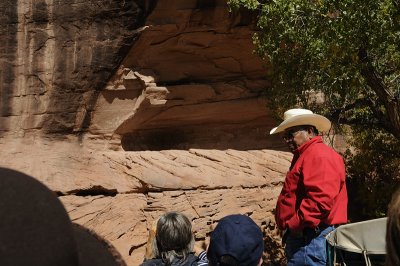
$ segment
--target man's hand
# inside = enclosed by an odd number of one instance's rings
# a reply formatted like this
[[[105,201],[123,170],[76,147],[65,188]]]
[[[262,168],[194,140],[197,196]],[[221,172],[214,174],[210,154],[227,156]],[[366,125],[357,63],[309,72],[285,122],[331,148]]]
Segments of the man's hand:
[[[148,238],[146,245],[145,259],[151,259],[155,257],[155,255],[153,251],[153,242],[155,241],[156,235],[157,224],[158,220],[155,220],[152,225],[149,231],[149,235]]]
[[[277,228],[279,227],[276,227],[277,233],[281,238],[284,236],[287,230],[288,229],[282,229],[284,230]]]
[[[202,240],[195,243],[193,250],[196,256],[197,256],[203,251],[207,251],[209,244],[209,237],[208,237],[204,240]]]

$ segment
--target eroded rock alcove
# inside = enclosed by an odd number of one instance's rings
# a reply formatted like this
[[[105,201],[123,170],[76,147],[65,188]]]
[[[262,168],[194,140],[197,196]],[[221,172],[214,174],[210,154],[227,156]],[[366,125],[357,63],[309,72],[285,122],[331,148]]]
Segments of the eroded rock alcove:
[[[221,217],[232,213],[249,214],[263,229],[267,245],[265,261],[279,261],[280,256],[273,215],[276,198],[291,156],[284,150],[280,140],[266,135],[276,123],[269,112],[262,90],[269,85],[266,75],[268,68],[253,52],[251,37],[254,31],[254,14],[243,12],[229,12],[225,1],[103,1],[10,0],[0,4],[0,8],[6,11],[0,19],[5,26],[0,31],[7,41],[0,44],[0,73],[1,105],[0,128],[1,166],[13,168],[34,176],[58,194],[73,221],[94,231],[115,247],[128,265],[138,265],[143,258],[148,229],[156,218],[166,210],[183,211],[193,222],[196,241],[203,241]]]

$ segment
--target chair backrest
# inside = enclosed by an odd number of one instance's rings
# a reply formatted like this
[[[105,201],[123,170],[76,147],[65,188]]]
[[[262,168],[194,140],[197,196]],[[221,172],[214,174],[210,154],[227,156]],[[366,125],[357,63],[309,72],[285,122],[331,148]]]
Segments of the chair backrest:
[[[386,234],[386,226],[387,218],[381,218],[361,222],[342,225],[332,232],[326,237],[328,245],[328,260],[330,260],[330,265],[335,265],[335,261],[343,264],[341,265],[372,265],[372,261],[376,265],[383,265],[386,252],[386,242],[385,238]]]

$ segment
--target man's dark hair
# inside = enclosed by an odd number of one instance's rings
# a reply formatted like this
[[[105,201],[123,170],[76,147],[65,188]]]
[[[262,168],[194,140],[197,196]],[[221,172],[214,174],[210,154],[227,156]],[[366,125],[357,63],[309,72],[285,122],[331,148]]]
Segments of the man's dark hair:
[[[307,131],[311,128],[313,131],[315,135],[319,135],[319,131],[318,130],[315,126],[311,125],[303,125],[305,126],[300,126],[303,130]]]
[[[312,126],[313,130],[315,134],[315,135],[319,135],[319,133],[318,129],[314,126]]]

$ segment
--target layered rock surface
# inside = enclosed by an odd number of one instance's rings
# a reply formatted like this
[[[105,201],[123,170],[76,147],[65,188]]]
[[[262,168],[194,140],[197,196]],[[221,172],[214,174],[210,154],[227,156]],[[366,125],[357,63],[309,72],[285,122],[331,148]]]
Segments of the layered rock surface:
[[[251,37],[254,31],[254,14],[242,12],[229,12],[225,1],[55,1],[10,0],[0,3],[0,8],[6,11],[0,18],[2,25],[0,32],[5,41],[0,46],[0,87],[1,91],[0,142],[1,165],[25,172],[40,180],[58,194],[73,221],[93,230],[116,248],[128,265],[138,265],[143,258],[148,229],[156,218],[165,211],[172,210],[182,211],[192,219],[196,241],[203,241],[221,217],[233,213],[249,214],[263,228],[267,248],[266,261],[280,261],[273,214],[274,207],[291,155],[284,151],[280,140],[266,135],[276,123],[267,109],[262,93],[268,82],[265,76],[268,70],[263,63],[253,52]]]

